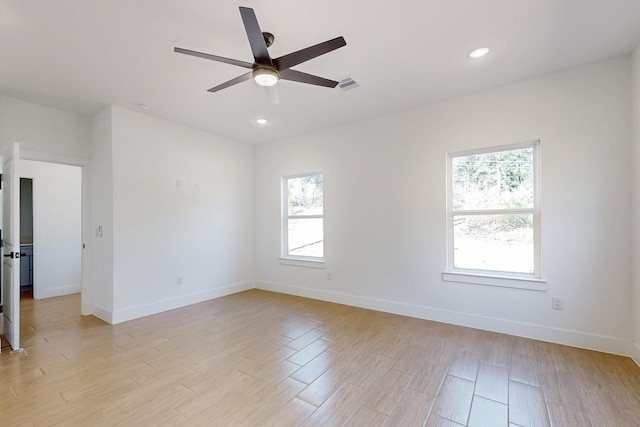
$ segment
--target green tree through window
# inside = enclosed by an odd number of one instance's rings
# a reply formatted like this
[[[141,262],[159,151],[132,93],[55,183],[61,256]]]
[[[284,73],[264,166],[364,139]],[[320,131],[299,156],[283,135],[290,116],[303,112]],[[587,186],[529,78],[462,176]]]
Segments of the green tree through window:
[[[306,175],[285,177],[284,182],[286,198],[283,232],[283,256],[293,258],[322,260],[324,251],[323,218],[323,174],[310,174]]]
[[[537,202],[536,173],[538,142],[503,148],[450,155],[449,240],[449,268],[533,275],[539,275],[539,212]]]

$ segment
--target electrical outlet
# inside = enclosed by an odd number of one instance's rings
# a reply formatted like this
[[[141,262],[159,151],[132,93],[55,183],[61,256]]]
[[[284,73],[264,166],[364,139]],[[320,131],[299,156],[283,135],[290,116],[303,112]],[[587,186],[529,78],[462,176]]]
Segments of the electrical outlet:
[[[327,272],[326,274],[327,278],[327,280],[332,280],[333,278],[333,274],[331,272]]]
[[[177,278],[177,285],[182,285],[183,283],[183,277],[180,275],[178,275]]]
[[[552,308],[556,310],[563,310],[563,298],[559,297],[552,297]]]

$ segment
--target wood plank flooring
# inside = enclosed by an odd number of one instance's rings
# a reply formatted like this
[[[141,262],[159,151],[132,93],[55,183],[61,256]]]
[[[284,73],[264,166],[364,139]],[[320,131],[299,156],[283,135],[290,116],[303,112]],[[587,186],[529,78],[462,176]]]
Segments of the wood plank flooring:
[[[640,369],[632,359],[521,338],[257,290],[253,290],[113,326],[92,317],[79,316],[79,295],[22,302],[24,354],[10,354],[7,348],[0,355],[0,426],[146,426],[169,425],[204,426],[402,426],[456,427],[463,426],[550,426],[607,427],[640,426]]]

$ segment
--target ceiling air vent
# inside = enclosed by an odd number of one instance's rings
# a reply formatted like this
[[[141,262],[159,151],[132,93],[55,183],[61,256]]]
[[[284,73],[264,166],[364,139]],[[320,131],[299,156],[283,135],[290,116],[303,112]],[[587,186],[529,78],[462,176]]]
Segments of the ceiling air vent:
[[[350,77],[346,77],[339,82],[338,85],[341,89],[345,91],[356,88],[360,85],[356,82]]]

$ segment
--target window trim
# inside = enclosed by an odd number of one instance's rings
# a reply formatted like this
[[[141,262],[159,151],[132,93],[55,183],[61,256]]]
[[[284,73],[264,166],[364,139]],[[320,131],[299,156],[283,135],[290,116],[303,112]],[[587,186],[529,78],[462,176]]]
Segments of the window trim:
[[[288,222],[290,218],[299,219],[322,219],[323,223],[323,242],[324,240],[324,174],[321,170],[313,172],[288,175],[282,177],[281,192],[281,249],[280,263],[286,265],[293,265],[314,268],[324,268],[324,244],[323,247],[323,256],[321,257],[294,255],[289,255],[288,240]],[[323,215],[298,215],[290,216],[288,213],[288,180],[312,176],[322,175],[323,181]]]
[[[541,250],[542,245],[541,236],[541,169],[540,165],[541,149],[540,140],[532,140],[516,143],[456,152],[447,154],[446,230],[447,240],[446,268],[442,275],[443,280],[448,281],[538,290],[546,290],[546,280],[542,279]],[[534,199],[533,208],[515,209],[468,210],[453,211],[453,176],[452,159],[472,155],[514,150],[533,147],[533,185]],[[491,215],[500,214],[533,214],[534,250],[534,273],[525,273],[474,269],[454,267],[454,239],[453,220],[455,216],[464,215],[484,215],[487,214]]]

